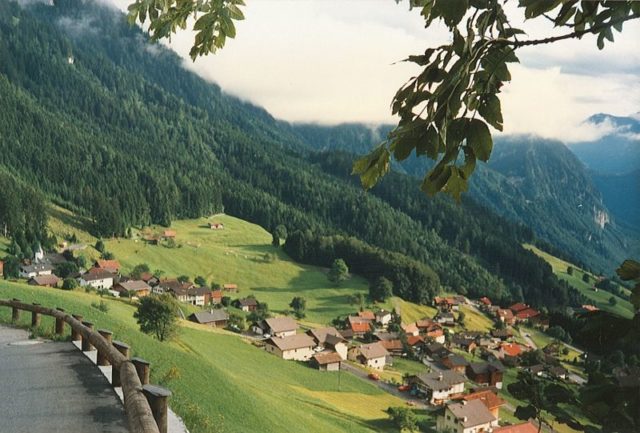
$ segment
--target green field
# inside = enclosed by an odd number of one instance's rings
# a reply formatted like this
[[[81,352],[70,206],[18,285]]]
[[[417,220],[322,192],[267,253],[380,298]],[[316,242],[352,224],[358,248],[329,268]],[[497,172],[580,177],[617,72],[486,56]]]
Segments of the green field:
[[[134,308],[124,302],[105,298],[110,310],[105,314],[89,305],[100,299],[98,295],[34,287],[0,281],[0,298],[19,298],[26,302],[38,302],[46,306],[61,307],[71,312],[82,314],[98,327],[112,330],[115,338],[126,342],[132,346],[133,356],[140,356],[152,362],[152,381],[168,387],[174,392],[171,403],[172,408],[184,418],[191,432],[321,432],[343,432],[392,431],[384,411],[387,407],[404,405],[402,401],[380,390],[376,386],[346,373],[340,375],[316,371],[301,363],[283,361],[255,347],[242,338],[224,331],[205,329],[188,323],[180,328],[179,337],[168,343],[161,343],[139,332],[132,316]],[[10,320],[10,309],[0,307],[0,320]],[[43,318],[43,327],[51,328],[54,322],[48,318]],[[30,314],[22,313],[22,325],[28,324]]]
[[[545,252],[532,245],[525,244],[524,247],[530,250],[550,264],[554,272],[558,278],[566,281],[578,290],[596,306],[602,310],[610,312],[626,318],[632,318],[634,310],[632,304],[628,301],[603,290],[599,290],[595,291],[593,287],[595,280],[595,276],[572,264]],[[585,273],[589,275],[590,279],[589,283],[584,282],[582,279]],[[613,296],[616,300],[616,304],[613,306],[609,304],[609,299]],[[569,275],[567,272],[569,266],[574,268],[573,274]]]

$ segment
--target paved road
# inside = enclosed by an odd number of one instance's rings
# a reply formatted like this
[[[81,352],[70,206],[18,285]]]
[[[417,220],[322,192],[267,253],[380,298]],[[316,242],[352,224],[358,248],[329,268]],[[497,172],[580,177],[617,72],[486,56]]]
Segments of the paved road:
[[[26,432],[33,433],[99,433],[128,433],[124,409],[117,396],[98,368],[69,342],[37,342],[29,339],[26,331],[0,326],[0,433]]]

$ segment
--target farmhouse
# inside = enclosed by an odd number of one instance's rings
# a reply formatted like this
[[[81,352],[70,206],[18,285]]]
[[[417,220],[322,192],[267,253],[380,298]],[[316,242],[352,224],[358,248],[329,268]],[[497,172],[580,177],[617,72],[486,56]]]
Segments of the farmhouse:
[[[418,336],[420,332],[415,322],[407,325],[401,325],[402,330],[404,331],[407,336]]]
[[[462,335],[454,335],[452,338],[452,345],[453,345],[468,353],[472,352],[476,349],[477,345],[475,339],[468,336]]]
[[[236,284],[229,284],[229,283],[223,285],[223,290],[229,292],[238,292],[238,285]]]
[[[170,292],[181,302],[191,304],[191,305],[202,306],[206,305],[206,299],[210,294],[211,290],[205,287],[195,287],[193,284],[187,283],[171,289]]]
[[[511,310],[507,309],[502,309],[498,308],[496,311],[496,318],[507,325],[511,325],[515,324],[515,318]]]
[[[476,363],[470,363],[466,369],[466,374],[469,379],[479,384],[486,384],[490,386],[494,386],[500,390],[502,387],[502,383],[503,373],[505,369],[503,365],[498,362],[480,362]]]
[[[415,348],[417,348],[424,343],[424,338],[421,336],[414,336],[410,335],[412,336],[407,336],[407,342],[408,346]]]
[[[113,287],[115,275],[105,270],[95,268],[91,270],[80,276],[79,280],[79,284],[84,287],[84,286],[88,286],[92,287],[96,289],[110,289]]]
[[[229,317],[228,313],[226,311],[219,309],[213,309],[211,310],[194,313],[189,316],[189,320],[196,323],[203,324],[213,327],[226,327]]]
[[[236,304],[239,309],[245,312],[251,312],[256,310],[258,305],[257,299],[253,298],[242,298],[244,299],[239,299]]]
[[[452,353],[442,358],[440,362],[449,369],[461,374],[464,374],[469,363],[465,358],[457,354]]]
[[[316,366],[319,370],[326,371],[336,371],[340,370],[342,360],[341,356],[337,353],[333,352],[324,352],[313,355],[311,362],[312,365]]]
[[[116,260],[98,260],[94,263],[94,267],[99,269],[104,270],[113,274],[119,274],[121,268],[120,263]]]
[[[119,292],[120,296],[127,295],[130,293],[134,293],[133,297],[134,296],[139,297],[143,297],[149,295],[151,291],[151,288],[148,284],[141,280],[130,280],[125,282],[121,282],[117,284],[113,287],[113,290]]]
[[[444,357],[452,353],[440,343],[432,343],[425,346],[425,354],[434,359],[439,359]]]
[[[357,317],[365,321],[367,321],[371,322],[375,320],[375,314],[371,311],[361,311],[357,313]]]
[[[270,338],[265,341],[265,349],[269,352],[274,354],[286,360],[308,361],[314,354],[313,348],[315,344],[312,338],[305,334],[296,334],[282,337],[274,337]]]
[[[499,419],[499,410],[506,402],[494,392],[490,389],[484,389],[469,394],[463,395],[462,399],[467,401],[476,400],[480,400],[487,408],[496,419]]]
[[[215,290],[210,293],[209,299],[208,303],[214,304],[220,304],[222,301],[223,294],[221,290]],[[206,299],[204,303],[207,303]]]
[[[395,355],[402,355],[402,354],[404,350],[401,340],[397,339],[392,339],[394,340],[386,340],[380,341],[380,343],[390,354]]]
[[[434,306],[435,306],[443,311],[458,311],[461,303],[461,298],[456,296],[448,297],[440,297],[436,296],[434,299]]]
[[[428,373],[422,373],[412,377],[410,381],[422,394],[426,395],[426,399],[430,404],[439,405],[463,393],[464,391],[464,383],[465,379],[463,375],[451,370],[445,370],[443,371],[436,371]]]
[[[29,279],[28,284],[31,285],[46,287],[55,287],[58,285],[59,279],[56,275],[42,275],[40,276],[36,276]]]
[[[499,347],[498,354],[498,358],[508,360],[514,360],[518,358],[523,352],[522,346],[516,343],[502,343]]]
[[[455,318],[452,312],[448,311],[439,311],[435,317],[435,321],[440,324],[446,326],[454,326],[455,324]]]
[[[381,325],[383,326],[387,326],[391,321],[392,320],[392,316],[391,312],[384,310],[380,310],[375,313],[375,321]]]
[[[352,332],[354,337],[360,337],[362,336],[371,330],[370,320],[368,320],[355,316],[349,316],[348,319],[349,327]]]
[[[268,318],[258,323],[254,323],[251,328],[254,333],[261,335],[269,335],[273,337],[284,337],[296,335],[298,324],[292,319],[288,317],[280,317],[276,318]],[[310,337],[312,342],[312,347],[316,346],[314,339]]]
[[[19,275],[23,278],[31,278],[37,276],[47,275],[51,275],[53,270],[53,266],[46,264],[33,264],[31,265],[21,265]]]
[[[389,353],[379,342],[375,343],[365,344],[351,349],[348,354],[348,358],[351,360],[356,361],[370,368],[382,370],[386,364],[386,359]]]
[[[338,335],[328,335],[324,344],[324,349],[332,350],[339,354],[342,359],[347,359],[348,353],[348,348],[345,339]]]
[[[498,426],[498,421],[480,400],[463,401],[459,403],[452,403],[447,405],[443,415],[437,418],[436,427],[436,431],[450,431],[458,433],[469,433],[490,432],[492,428]]]
[[[338,336],[339,332],[333,327],[326,327],[322,328],[318,328],[310,329],[306,334],[313,338],[317,346],[324,346],[325,343],[329,335]]]
[[[509,307],[514,316],[517,321],[524,321],[532,319],[540,315],[540,313],[536,310],[532,308],[528,305],[523,303],[516,303]]]
[[[159,282],[157,286],[153,287],[153,293],[157,294],[168,293],[182,293],[194,287],[193,283],[187,282],[181,282],[176,279],[166,279]]]
[[[492,433],[538,433],[538,428],[534,426],[531,422],[527,421],[527,422],[514,425],[505,426],[494,429]]]

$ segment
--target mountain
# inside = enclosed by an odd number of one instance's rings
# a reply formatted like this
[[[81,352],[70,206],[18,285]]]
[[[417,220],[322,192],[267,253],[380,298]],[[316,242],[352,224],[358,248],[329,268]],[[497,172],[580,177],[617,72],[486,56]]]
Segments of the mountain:
[[[219,87],[182,68],[182,60],[169,50],[148,43],[144,32],[127,24],[123,14],[88,0],[81,2],[56,1],[53,6],[34,4],[26,8],[0,0],[0,126],[0,166],[56,203],[92,220],[92,233],[101,236],[125,235],[130,227],[154,224],[169,225],[173,219],[196,217],[221,211],[271,229],[283,223],[290,233],[302,231],[306,238],[342,240],[340,254],[355,261],[370,254],[390,266],[401,266],[419,271],[397,281],[397,290],[412,300],[426,302],[442,288],[472,295],[488,295],[504,304],[517,299],[552,308],[581,303],[576,291],[559,282],[545,262],[521,246],[525,243],[540,243],[529,229],[510,222],[470,199],[458,205],[446,197],[428,198],[418,190],[416,179],[400,173],[388,177],[370,194],[364,193],[353,176],[349,175],[354,153],[316,153],[295,129],[271,117],[265,110],[224,94]],[[363,276],[373,279],[381,270],[361,265]]]
[[[564,256],[599,271],[611,272],[628,254],[632,239],[637,239],[636,235],[620,228],[615,222],[589,172],[570,150],[562,143],[530,136],[503,136],[497,138],[489,164],[479,165],[470,182],[470,196],[503,217],[531,228],[539,238],[548,243],[547,249],[552,249],[556,255]],[[337,127],[324,127],[315,125],[293,124],[292,129],[310,145],[321,151],[341,149],[361,154],[381,141],[381,136],[389,130],[390,126],[381,126],[376,129],[363,125],[350,124]],[[434,163],[427,159],[413,156],[400,163],[394,164],[394,170],[421,178]]]

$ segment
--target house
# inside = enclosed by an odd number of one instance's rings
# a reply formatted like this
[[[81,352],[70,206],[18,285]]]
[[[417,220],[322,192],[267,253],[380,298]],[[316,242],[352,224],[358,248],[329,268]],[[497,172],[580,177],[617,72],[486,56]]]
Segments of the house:
[[[311,329],[307,331],[307,335],[313,338],[317,346],[321,346],[323,347],[329,335],[339,336],[339,333],[335,327],[324,327],[322,328],[317,328]]]
[[[256,310],[258,305],[258,301],[254,298],[242,298],[244,299],[239,299],[236,303],[237,308],[245,312],[252,312]]]
[[[435,319],[436,322],[444,326],[455,326],[455,318],[452,312],[448,311],[439,311],[436,316]]]
[[[498,421],[480,400],[474,400],[468,401],[464,400],[460,402],[448,404],[445,408],[443,415],[438,416],[436,423],[436,431],[448,431],[458,433],[472,433],[491,432],[493,427],[498,427]]]
[[[420,332],[415,322],[407,325],[401,325],[401,327],[404,332],[407,336],[418,336]]]
[[[470,363],[466,369],[466,374],[469,379],[479,384],[485,384],[490,386],[494,386],[499,389],[502,389],[503,372],[505,371],[505,367],[498,362],[479,362],[477,363]]]
[[[127,297],[129,293],[134,293],[133,297],[134,296],[138,297],[138,298],[146,296],[151,293],[151,287],[145,282],[141,280],[130,280],[122,283],[122,281],[114,286],[113,290],[118,292],[121,296],[126,295]]]
[[[94,267],[103,270],[107,271],[113,274],[119,274],[121,267],[119,261],[115,260],[98,260],[94,263]]]
[[[514,336],[510,329],[492,329],[491,332],[491,336],[495,338],[497,338],[504,341]]]
[[[105,270],[96,269],[87,272],[79,277],[79,284],[84,287],[88,286],[92,287],[96,289],[110,289],[113,287],[115,275]]]
[[[380,342],[375,343],[365,344],[350,350],[347,357],[351,360],[359,362],[367,367],[375,369],[382,370],[386,364],[386,359],[389,353],[381,344]]]
[[[193,283],[187,282],[182,282],[175,279],[167,279],[165,280],[161,280],[157,285],[153,287],[152,292],[156,294],[168,293],[172,293],[177,296],[177,294],[181,294],[181,296],[186,296],[185,292],[194,287]]]
[[[440,328],[441,329],[435,329],[426,333],[425,336],[426,338],[431,340],[435,342],[443,344],[446,340],[444,332],[444,330]]]
[[[414,336],[410,335],[412,336],[407,336],[407,345],[411,347],[416,348],[424,343],[424,337],[420,336]]]
[[[375,313],[375,319],[376,323],[378,323],[383,326],[387,326],[391,321],[392,320],[392,316],[391,312],[384,310],[380,310]]]
[[[542,364],[534,364],[536,365],[529,366],[524,368],[524,371],[528,372],[531,374],[538,376],[542,376],[543,372],[544,372],[545,366]]]
[[[555,378],[564,380],[566,379],[568,374],[568,370],[561,366],[552,366],[547,369],[547,370],[550,376]]]
[[[476,349],[477,345],[475,339],[468,336],[455,334],[451,340],[452,345],[456,346],[462,350],[468,353],[472,352]]]
[[[503,343],[499,346],[498,353],[498,358],[508,360],[514,360],[518,358],[523,352],[522,346],[516,343]]]
[[[208,225],[211,230],[220,230],[224,229],[224,224],[219,222],[209,222]]]
[[[523,303],[516,303],[509,307],[514,316],[517,321],[524,321],[532,319],[540,315],[538,311],[532,308],[528,305]]]
[[[334,352],[324,352],[313,355],[311,360],[311,364],[315,366],[322,371],[336,371],[340,370],[341,363],[343,359],[338,353]]]
[[[358,311],[357,317],[359,317],[361,319],[372,322],[375,320],[375,314],[371,311],[360,311],[359,313]]]
[[[269,335],[273,337],[285,337],[295,335],[299,326],[294,320],[289,317],[280,317],[276,318],[268,318],[259,323],[252,325],[252,329],[254,333],[262,335]],[[316,347],[315,341],[311,340],[313,342],[312,347]]]
[[[221,309],[212,309],[210,310],[191,314],[188,318],[191,321],[196,323],[203,324],[213,327],[224,327],[228,324],[229,316],[227,312]]]
[[[496,318],[502,322],[507,325],[514,325],[515,323],[515,318],[512,311],[508,309],[504,309],[498,308],[496,311]]]
[[[216,291],[211,291],[208,302],[205,303],[207,303],[215,305],[217,304],[221,304],[222,302],[223,294],[221,290],[214,290]]]
[[[39,276],[35,276],[29,279],[28,282],[29,285],[39,286],[46,287],[57,287],[60,279],[54,275],[41,275]]]
[[[371,321],[357,316],[349,316],[348,321],[349,327],[353,333],[353,337],[362,337],[366,333],[371,331]]]
[[[236,284],[224,284],[223,286],[223,290],[228,292],[232,292],[237,293],[238,291],[238,285]]]
[[[205,306],[207,296],[209,296],[211,291],[205,287],[196,287],[190,283],[183,283],[170,289],[168,292],[174,295],[178,301],[198,306]]]
[[[373,334],[374,336],[378,341],[395,340],[399,339],[399,334],[395,332],[386,332],[378,331]]]
[[[538,428],[531,423],[532,422],[526,421],[528,422],[513,425],[505,426],[494,429],[492,433],[538,433]]]
[[[465,358],[457,354],[452,353],[442,358],[441,358],[440,362],[449,369],[461,374],[464,374],[469,363]]]
[[[492,304],[491,300],[487,297],[481,297],[479,300],[480,306],[484,308],[490,307]]]
[[[380,341],[380,344],[392,355],[396,355],[398,356],[403,354],[404,348],[402,343],[401,340],[397,339],[392,339],[394,340],[386,340]]]
[[[305,334],[294,334],[280,337],[276,336],[270,338],[265,341],[265,348],[268,352],[276,355],[286,360],[308,361],[314,354],[313,347],[316,345],[312,338]]]
[[[344,338],[339,335],[334,335],[328,334],[324,344],[324,349],[331,350],[339,354],[341,358],[346,360],[348,356],[348,349],[347,342]]]
[[[479,400],[482,402],[496,419],[499,419],[499,410],[506,402],[494,392],[490,389],[484,389],[467,394],[462,396],[462,399],[466,401]]]
[[[450,297],[434,297],[434,305],[438,308],[443,311],[458,311],[460,303],[460,297],[454,296]]]
[[[439,405],[449,400],[458,396],[464,392],[464,385],[465,379],[463,375],[457,372],[450,370],[445,370],[441,371],[435,371],[428,373],[423,373],[410,377],[410,382],[418,391],[426,396],[426,400],[431,404],[435,405]]]
[[[442,326],[438,323],[431,319],[422,319],[415,323],[421,334],[425,335],[427,338],[439,343],[445,343],[445,337],[444,332]]]
[[[175,239],[177,234],[178,233],[174,230],[169,229],[165,230],[164,229],[162,236],[165,239]]]
[[[439,359],[444,357],[452,353],[440,343],[430,343],[425,346],[425,354],[434,359]]]
[[[19,277],[28,279],[37,276],[47,275],[51,275],[54,268],[49,264],[34,264],[30,265],[20,265]]]

